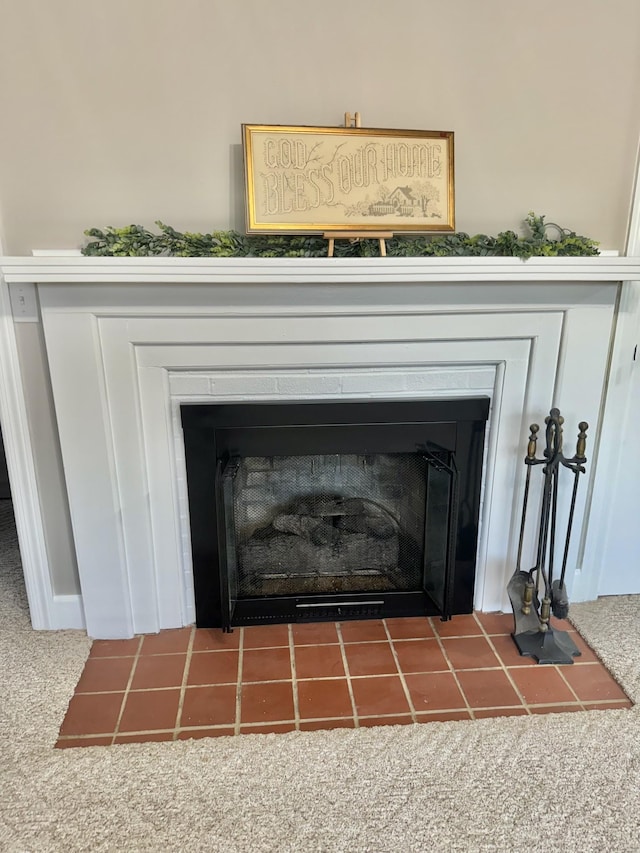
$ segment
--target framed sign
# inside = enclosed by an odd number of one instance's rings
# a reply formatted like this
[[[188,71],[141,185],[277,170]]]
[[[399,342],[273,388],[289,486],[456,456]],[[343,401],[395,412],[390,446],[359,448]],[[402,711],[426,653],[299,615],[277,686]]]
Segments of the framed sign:
[[[246,187],[247,233],[294,234],[337,231],[446,232],[454,230],[454,136],[452,132],[386,129],[277,126],[244,124],[242,128]]]

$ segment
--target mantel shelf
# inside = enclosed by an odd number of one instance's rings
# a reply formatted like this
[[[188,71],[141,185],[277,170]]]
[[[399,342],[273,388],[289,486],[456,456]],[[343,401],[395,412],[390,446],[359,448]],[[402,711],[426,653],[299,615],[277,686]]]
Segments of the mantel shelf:
[[[39,284],[62,283],[93,284],[99,283],[128,284],[190,283],[217,284],[241,283],[288,284],[392,283],[501,282],[607,282],[640,281],[640,257],[607,256],[566,258],[533,257],[526,261],[515,258],[495,257],[398,258],[191,258],[169,257],[87,257],[71,253],[40,253],[33,257],[0,257],[0,273],[8,283],[35,282]]]

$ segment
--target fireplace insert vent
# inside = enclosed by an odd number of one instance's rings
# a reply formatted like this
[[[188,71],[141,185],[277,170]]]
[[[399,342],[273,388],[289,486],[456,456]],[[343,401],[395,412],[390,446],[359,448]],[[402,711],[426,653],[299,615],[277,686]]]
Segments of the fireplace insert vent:
[[[344,620],[400,615],[439,614],[445,619],[455,612],[468,612],[472,605],[483,446],[488,399],[410,402],[192,405],[182,407],[186,456],[198,625],[223,627],[261,622]]]

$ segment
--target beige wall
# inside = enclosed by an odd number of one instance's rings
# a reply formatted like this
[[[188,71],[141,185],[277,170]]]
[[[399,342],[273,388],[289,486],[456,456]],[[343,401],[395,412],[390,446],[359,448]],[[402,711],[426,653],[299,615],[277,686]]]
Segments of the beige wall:
[[[519,226],[529,209],[599,240],[604,248],[623,250],[640,124],[640,3],[636,0],[541,0],[533,5],[504,0],[396,0],[325,0],[319,5],[290,0],[145,0],[56,0],[0,0],[3,37],[0,53],[0,201],[6,253],[23,254],[35,248],[78,247],[85,227],[164,221],[187,229],[242,228],[240,123],[339,124],[345,111],[360,110],[365,126],[454,130],[456,137],[456,193],[458,229],[491,233]],[[34,390],[43,377],[42,350],[33,332],[19,335],[26,384]],[[51,453],[55,433],[50,414],[29,394],[31,417],[49,422],[48,439],[34,428],[37,459]],[[68,546],[52,548],[57,592],[73,588],[73,573],[62,555]],[[39,464],[49,508],[61,483],[51,466]]]
[[[56,0],[1,0],[4,36],[0,60],[2,134],[0,142],[0,197],[5,210],[7,252],[28,253],[32,248],[79,246],[86,226],[164,220],[178,227],[201,229],[241,227],[239,150],[241,122],[339,125],[345,110],[360,110],[367,125],[456,131],[458,227],[464,230],[490,232],[519,225],[529,208],[600,240],[604,248],[623,248],[634,158],[640,130],[640,4],[635,0],[541,0],[533,5],[505,0],[396,0],[324,0],[319,5],[290,0],[145,0]]]

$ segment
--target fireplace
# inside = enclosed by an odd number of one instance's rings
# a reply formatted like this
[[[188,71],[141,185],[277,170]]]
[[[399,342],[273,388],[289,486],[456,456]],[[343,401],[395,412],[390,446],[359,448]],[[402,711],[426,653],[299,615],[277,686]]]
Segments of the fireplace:
[[[515,564],[523,490],[522,437],[528,425],[560,400],[567,421],[588,420],[597,431],[602,417],[619,281],[637,277],[638,264],[630,258],[466,258],[250,259],[40,257],[4,260],[3,275],[9,283],[37,282],[78,570],[75,578],[72,562],[54,561],[49,574],[42,530],[35,525],[24,539],[33,545],[33,569],[27,578],[34,621],[39,627],[86,628],[92,638],[120,638],[193,624],[196,620],[192,546],[181,405],[291,404],[295,401],[412,401],[486,396],[492,400],[482,470],[482,504],[472,580],[474,609],[488,612],[509,608],[506,586]],[[571,601],[594,599],[605,563],[610,490],[608,455],[590,468],[588,487],[578,495],[571,548],[569,585]],[[461,562],[476,531],[468,527],[458,538],[452,613],[463,588]],[[198,578],[198,602],[218,551],[203,537],[195,557],[207,569]],[[30,495],[38,495],[32,468],[23,471]]]
[[[181,406],[186,462],[197,625],[231,630],[233,626],[261,623],[357,619],[407,615],[440,615],[443,619],[472,610],[485,430],[490,400],[480,397],[449,400],[194,404]]]

